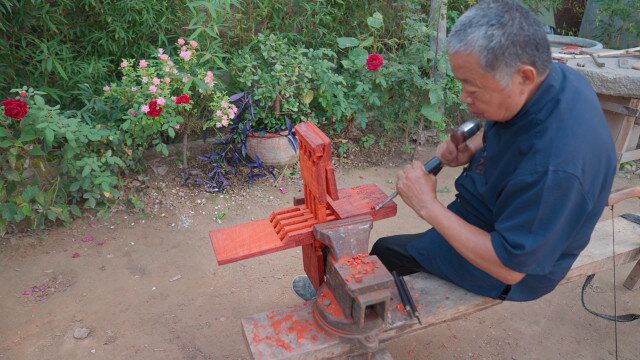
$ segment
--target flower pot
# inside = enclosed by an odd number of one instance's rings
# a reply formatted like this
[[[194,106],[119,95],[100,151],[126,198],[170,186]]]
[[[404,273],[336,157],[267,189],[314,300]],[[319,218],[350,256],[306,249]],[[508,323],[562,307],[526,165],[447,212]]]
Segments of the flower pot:
[[[255,160],[257,156],[265,165],[280,166],[297,162],[298,156],[297,149],[294,151],[287,137],[288,131],[284,131],[279,133],[270,133],[260,134],[253,132],[248,133],[246,141],[248,155]]]

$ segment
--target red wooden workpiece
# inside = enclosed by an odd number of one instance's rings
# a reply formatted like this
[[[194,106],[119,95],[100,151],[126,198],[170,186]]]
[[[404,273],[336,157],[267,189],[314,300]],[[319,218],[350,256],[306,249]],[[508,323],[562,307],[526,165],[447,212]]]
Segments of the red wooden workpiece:
[[[322,283],[324,275],[324,266],[321,250],[325,246],[314,238],[312,230],[314,224],[362,215],[371,215],[374,221],[395,216],[397,208],[394,202],[390,202],[376,212],[373,207],[386,197],[383,191],[373,184],[337,190],[331,159],[330,139],[316,126],[310,122],[297,124],[295,131],[299,141],[299,159],[304,188],[304,205],[295,206],[273,212],[268,218],[247,223],[214,230],[210,232],[211,242],[219,265],[225,264],[302,245],[304,267],[305,271],[316,288]]]

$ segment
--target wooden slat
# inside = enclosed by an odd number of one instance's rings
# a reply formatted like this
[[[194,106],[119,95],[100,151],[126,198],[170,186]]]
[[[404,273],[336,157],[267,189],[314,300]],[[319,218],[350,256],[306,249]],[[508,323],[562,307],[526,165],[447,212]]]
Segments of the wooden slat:
[[[380,337],[382,343],[403,335],[423,330],[436,325],[463,317],[499,304],[501,301],[476,295],[446,281],[425,273],[418,273],[404,277],[415,300],[423,322],[422,326],[395,308],[400,303],[396,288],[391,289],[391,306],[387,329]],[[255,358],[284,359],[317,359],[344,356],[359,350],[357,347],[330,336],[317,336],[314,340],[298,346],[294,342],[290,351],[283,352],[280,347],[249,344],[250,349]],[[589,274],[612,268],[611,221],[607,220],[597,224],[592,235],[591,242],[578,258],[562,283],[580,279]],[[640,226],[618,217],[615,219],[616,265],[620,265],[640,259]],[[286,316],[293,321],[302,321],[309,319],[312,303],[308,302],[298,306],[277,310],[281,316]],[[263,322],[269,312],[251,316],[242,320],[245,333],[248,339],[255,333],[256,329],[264,331]]]

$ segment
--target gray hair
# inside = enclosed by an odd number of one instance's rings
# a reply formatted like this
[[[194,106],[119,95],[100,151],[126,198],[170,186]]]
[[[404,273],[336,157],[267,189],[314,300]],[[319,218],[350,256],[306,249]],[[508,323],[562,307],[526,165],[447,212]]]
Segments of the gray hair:
[[[477,55],[484,70],[495,76],[503,85],[508,86],[512,75],[520,65],[531,65],[540,75],[546,75],[551,66],[551,53],[549,43],[541,23],[530,10],[512,0],[485,0],[472,7],[460,17],[454,26],[448,38],[448,53],[464,53]]]

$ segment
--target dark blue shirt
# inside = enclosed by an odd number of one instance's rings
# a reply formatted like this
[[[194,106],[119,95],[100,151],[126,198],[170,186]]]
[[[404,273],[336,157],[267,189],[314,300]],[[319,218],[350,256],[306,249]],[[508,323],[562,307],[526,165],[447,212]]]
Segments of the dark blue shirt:
[[[492,245],[498,257],[506,267],[527,275],[512,288],[507,299],[517,301],[533,300],[553,290],[569,270],[579,254],[587,245],[591,234],[603,210],[610,192],[616,168],[616,155],[610,133],[596,95],[588,82],[574,70],[566,66],[555,64],[535,94],[524,106],[514,118],[506,122],[486,122],[483,138],[483,148],[476,153],[455,183],[458,194],[449,208],[466,220],[490,233]],[[429,271],[473,292],[486,296],[497,297],[506,285],[468,262],[457,253],[433,228],[427,238],[409,244],[409,252]]]

